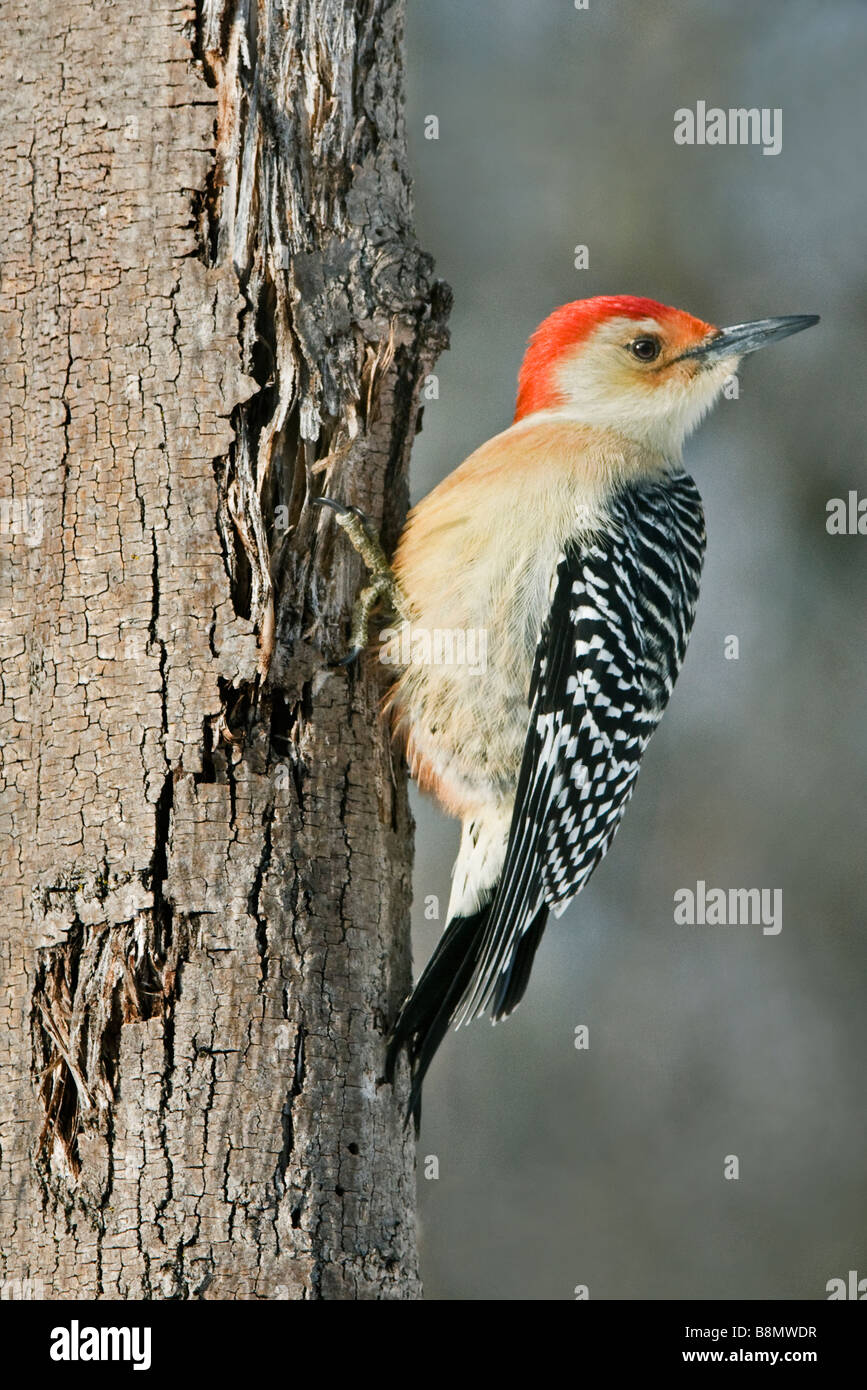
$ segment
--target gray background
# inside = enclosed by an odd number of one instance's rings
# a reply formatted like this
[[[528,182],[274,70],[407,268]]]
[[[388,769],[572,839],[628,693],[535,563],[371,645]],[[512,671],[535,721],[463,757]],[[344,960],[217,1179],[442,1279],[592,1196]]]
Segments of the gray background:
[[[558,303],[599,293],[646,294],[722,324],[773,314],[820,312],[823,324],[744,363],[739,401],[722,401],[686,450],[705,500],[710,541],[698,617],[685,668],[612,851],[566,917],[549,925],[523,1006],[497,1029],[482,1021],[447,1038],[426,1084],[420,1157],[439,1157],[439,1181],[420,1180],[424,1275],[429,1299],[569,1299],[580,1282],[594,1298],[824,1298],[826,1281],[855,1267],[866,1277],[864,1084],[865,537],[827,535],[826,501],[867,487],[864,464],[865,286],[864,108],[867,8],[860,0],[602,3],[578,13],[569,0],[410,0],[408,115],[420,238],[455,291],[451,351],[439,361],[440,399],[429,404],[412,462],[415,499],[512,418],[515,378],[527,333]],[[757,148],[680,148],[673,143],[673,111],[703,98],[709,105],[783,108],[783,152],[768,158]],[[673,924],[673,892],[702,878],[711,886],[783,888],[783,933],[764,937],[759,927],[686,927]],[[458,826],[419,797],[414,950],[418,971],[445,923],[424,921],[424,896],[447,897]],[[424,116],[440,116],[440,141],[424,140]],[[589,245],[590,270],[573,269],[575,244]],[[725,1155],[739,1155],[740,1180],[723,1180]],[[590,1026],[590,1051],[574,1050],[574,1027]],[[723,659],[726,635],[739,636],[740,660]]]

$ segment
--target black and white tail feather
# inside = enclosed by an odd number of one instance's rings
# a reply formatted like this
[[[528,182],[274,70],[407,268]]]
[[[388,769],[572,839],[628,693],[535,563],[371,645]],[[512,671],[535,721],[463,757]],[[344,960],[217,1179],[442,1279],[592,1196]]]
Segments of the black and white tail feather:
[[[508,1015],[522,999],[549,910],[558,917],[584,885],[609,848],[635,784],[643,751],[665,708],[684,657],[696,607],[705,543],[702,504],[693,480],[680,469],[662,480],[626,489],[614,498],[605,532],[568,543],[554,573],[550,607],[537,643],[529,695],[529,722],[508,834],[502,836],[502,867],[498,874],[486,863],[476,911],[452,917],[434,953],[394,1024],[387,1053],[387,1077],[392,1081],[399,1051],[407,1047],[412,1078],[408,1112],[419,1126],[422,1081],[433,1056],[453,1020],[459,1024],[489,1011],[494,1022]],[[473,827],[469,827],[468,861],[462,871],[472,877]],[[490,835],[483,846],[490,859]]]

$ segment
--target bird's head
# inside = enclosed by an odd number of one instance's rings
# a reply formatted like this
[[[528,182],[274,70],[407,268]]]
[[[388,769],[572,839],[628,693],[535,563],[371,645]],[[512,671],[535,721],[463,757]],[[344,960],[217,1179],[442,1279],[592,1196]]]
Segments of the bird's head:
[[[552,313],[532,335],[521,367],[515,421],[543,411],[616,432],[676,459],[684,440],[708,410],[744,355],[818,322],[817,316],[794,316],[765,319],[721,329],[687,313],[647,299],[629,296],[604,296],[568,303]]]

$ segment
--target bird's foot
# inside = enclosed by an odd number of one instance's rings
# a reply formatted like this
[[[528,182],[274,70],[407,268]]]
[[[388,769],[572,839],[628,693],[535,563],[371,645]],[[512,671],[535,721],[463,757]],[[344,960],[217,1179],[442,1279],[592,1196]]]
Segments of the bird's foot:
[[[335,521],[346,533],[352,545],[361,557],[370,573],[371,581],[359,594],[353,609],[351,624],[350,648],[340,665],[351,665],[367,646],[370,615],[377,602],[383,598],[387,599],[398,616],[405,616],[406,602],[371,523],[359,508],[342,504],[327,496],[313,499],[315,505],[326,506],[335,512]]]

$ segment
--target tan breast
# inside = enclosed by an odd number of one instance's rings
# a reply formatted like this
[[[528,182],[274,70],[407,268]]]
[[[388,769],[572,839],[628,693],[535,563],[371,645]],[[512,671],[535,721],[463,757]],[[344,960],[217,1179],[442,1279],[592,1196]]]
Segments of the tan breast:
[[[527,726],[529,684],[538,634],[549,606],[551,585],[558,558],[568,538],[597,532],[607,524],[607,500],[620,481],[665,470],[665,460],[616,435],[588,428],[553,413],[541,413],[513,426],[481,447],[412,511],[398,546],[394,567],[411,613],[409,633],[403,632],[403,652],[415,657],[403,667],[390,701],[396,728],[404,735],[414,776],[453,814],[467,816],[492,800],[506,802],[513,794]]]

